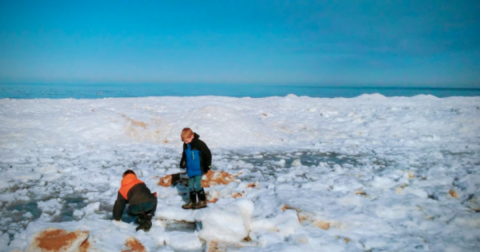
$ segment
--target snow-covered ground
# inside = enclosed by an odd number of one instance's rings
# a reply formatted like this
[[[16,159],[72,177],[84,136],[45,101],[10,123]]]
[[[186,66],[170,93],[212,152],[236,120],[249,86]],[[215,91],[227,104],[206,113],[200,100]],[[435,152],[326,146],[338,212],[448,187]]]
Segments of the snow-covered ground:
[[[365,95],[354,98],[322,99],[290,96],[269,98],[185,97],[116,98],[92,100],[63,99],[59,100],[44,99],[22,100],[0,99],[0,251],[26,250],[34,234],[48,227],[89,230],[91,246],[99,251],[119,251],[125,248],[125,240],[133,235],[150,251],[203,251],[212,240],[218,242],[218,247],[231,251],[477,251],[480,246],[480,97],[453,97],[440,99],[432,96],[400,97],[387,98],[380,95]],[[157,186],[159,177],[180,172],[178,166],[181,150],[180,132],[183,127],[191,127],[211,148],[213,156],[213,170],[236,174],[242,172],[234,183],[206,188],[209,198],[220,199],[203,210],[184,210],[180,207],[186,200],[186,188],[181,185],[166,187]],[[111,213],[123,171],[132,168],[151,190],[158,192],[159,202],[154,225],[148,233],[136,232],[133,224],[113,223]]]

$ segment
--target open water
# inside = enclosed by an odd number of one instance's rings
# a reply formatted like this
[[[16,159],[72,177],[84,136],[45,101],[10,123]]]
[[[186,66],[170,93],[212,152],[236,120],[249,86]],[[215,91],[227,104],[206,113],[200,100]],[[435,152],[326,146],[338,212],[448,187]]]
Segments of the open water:
[[[207,95],[237,97],[248,97],[257,98],[275,96],[285,96],[289,94],[300,96],[331,98],[340,97],[349,98],[358,96],[364,94],[371,94],[378,93],[388,97],[395,96],[399,96],[432,95],[438,97],[461,96],[480,96],[480,88],[460,88],[416,87],[389,87],[333,86],[304,85],[246,84],[135,84],[74,84],[70,83],[66,84],[56,83],[0,83],[0,98],[26,99],[43,98],[60,99],[65,98],[88,99],[94,99],[114,97],[139,97],[162,96],[203,96]]]

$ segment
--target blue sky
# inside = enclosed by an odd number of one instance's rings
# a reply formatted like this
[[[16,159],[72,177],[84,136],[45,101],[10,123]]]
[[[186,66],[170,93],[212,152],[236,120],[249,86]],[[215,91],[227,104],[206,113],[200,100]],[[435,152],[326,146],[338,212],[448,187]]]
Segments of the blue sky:
[[[273,83],[335,85],[390,85],[469,86],[480,87],[480,1],[454,1],[448,0],[426,1],[301,1],[279,1],[257,0],[227,1],[6,1],[0,0],[0,82],[87,82],[212,83]]]

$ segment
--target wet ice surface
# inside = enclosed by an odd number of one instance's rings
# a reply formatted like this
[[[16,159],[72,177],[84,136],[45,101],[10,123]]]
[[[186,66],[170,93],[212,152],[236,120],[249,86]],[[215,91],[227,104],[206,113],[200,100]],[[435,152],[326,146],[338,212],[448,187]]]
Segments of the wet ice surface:
[[[449,246],[466,250],[474,249],[479,243],[479,191],[480,177],[478,171],[480,151],[471,149],[455,152],[424,149],[410,152],[385,151],[379,154],[374,151],[354,154],[313,150],[302,150],[279,152],[214,150],[214,170],[221,170],[238,175],[238,181],[227,185],[207,188],[207,194],[229,201],[236,192],[255,203],[253,220],[270,220],[282,214],[282,207],[295,210],[302,221],[295,233],[304,235],[312,246],[331,246],[349,251],[376,249],[401,250],[435,250]],[[44,150],[49,155],[33,156],[26,152],[15,160],[0,161],[0,168],[9,183],[0,189],[1,231],[12,240],[32,222],[57,223],[103,220],[112,220],[111,211],[117,192],[122,172],[126,169],[134,169],[150,189],[159,193],[159,205],[157,211],[157,220],[161,221],[165,232],[175,234],[179,232],[191,233],[198,229],[193,215],[169,214],[169,211],[182,212],[180,206],[187,198],[187,189],[182,185],[166,188],[156,185],[159,177],[181,171],[177,167],[179,151],[170,149],[125,147],[120,149],[81,146],[70,150],[64,148]],[[269,247],[273,242],[264,237],[273,231],[251,231],[249,246]],[[280,242],[294,243],[295,236],[275,237],[273,244]],[[314,224],[322,221],[330,223],[330,228],[326,230],[319,228]],[[258,188],[246,190],[245,183],[258,183]]]

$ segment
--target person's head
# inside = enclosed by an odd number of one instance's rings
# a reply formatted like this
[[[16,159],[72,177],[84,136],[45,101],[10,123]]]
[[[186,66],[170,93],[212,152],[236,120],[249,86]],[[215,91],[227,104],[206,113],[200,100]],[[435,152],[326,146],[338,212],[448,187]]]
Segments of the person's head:
[[[189,128],[184,128],[181,133],[181,137],[182,141],[186,143],[187,144],[191,143],[194,137],[194,135],[193,131]]]
[[[123,173],[123,177],[124,177],[129,174],[133,174],[136,175],[134,171],[129,169],[127,170]]]

